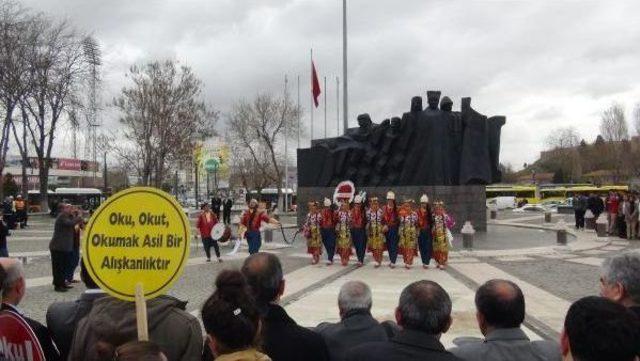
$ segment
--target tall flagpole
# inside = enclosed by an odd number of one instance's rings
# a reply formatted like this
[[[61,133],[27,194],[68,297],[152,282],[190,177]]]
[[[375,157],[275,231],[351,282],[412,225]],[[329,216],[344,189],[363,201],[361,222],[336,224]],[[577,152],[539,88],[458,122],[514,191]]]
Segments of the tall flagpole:
[[[300,75],[298,75],[297,78],[297,130],[297,148],[300,148],[301,126],[300,122],[301,118],[300,103]]]
[[[310,144],[312,144],[313,136],[313,125],[314,127],[313,121],[314,109],[313,86],[313,50],[311,47],[311,62],[310,67],[311,67],[310,71],[311,89],[310,87],[311,93],[311,98],[310,117]]]
[[[325,93],[323,97],[324,99],[324,137],[327,138],[327,95],[326,76],[324,76],[324,89]]]
[[[284,157],[285,161],[284,174],[285,172],[284,189],[285,187],[284,196],[284,204],[282,208],[284,212],[287,212],[288,206],[288,193],[287,195],[288,189],[288,123],[286,118],[284,124],[284,134],[285,138],[284,141],[285,155]],[[284,84],[284,99],[285,107],[288,102],[288,96],[287,91],[288,79],[285,73]]]
[[[346,132],[348,125],[348,88],[347,65],[347,5],[346,0],[343,0],[343,130]]]
[[[336,105],[337,119],[336,117],[337,125],[337,135],[335,136],[339,137],[340,135],[340,92],[339,87],[340,83],[339,81],[339,77],[336,77],[336,96],[337,100]]]

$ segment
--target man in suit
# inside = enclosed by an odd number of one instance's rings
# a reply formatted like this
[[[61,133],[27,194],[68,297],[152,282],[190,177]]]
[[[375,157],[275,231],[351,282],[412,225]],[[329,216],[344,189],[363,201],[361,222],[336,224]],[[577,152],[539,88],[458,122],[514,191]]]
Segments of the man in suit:
[[[211,201],[211,207],[212,211],[216,214],[217,219],[220,219],[220,209],[222,206],[222,200],[219,194],[217,192],[213,197]]]
[[[439,340],[441,334],[447,332],[452,322],[451,314],[452,302],[446,291],[438,284],[432,281],[422,280],[413,283],[404,288],[400,296],[399,304],[395,311],[395,318],[401,329],[397,334],[388,341],[365,343],[348,351],[345,360],[350,361],[387,361],[391,360],[414,361],[422,360],[437,361],[454,361],[459,359],[452,354],[447,352]]]
[[[345,354],[348,350],[354,347],[367,342],[384,341],[388,340],[387,333],[383,327],[378,321],[373,318],[370,311],[372,306],[372,297],[370,288],[366,283],[359,281],[349,281],[341,287],[338,297],[338,305],[341,321],[338,323],[322,323],[314,330],[324,337],[332,361],[340,361],[344,360]]]
[[[223,220],[224,224],[229,225],[231,222],[231,212],[233,205],[233,200],[231,196],[227,195],[226,199],[224,201],[222,206],[223,208]]]
[[[2,296],[2,303],[0,310],[9,310],[21,316],[33,331],[37,338],[41,346],[47,361],[53,361],[61,360],[59,351],[53,341],[49,331],[45,326],[34,320],[25,316],[17,306],[24,298],[26,294],[26,283],[22,263],[15,259],[9,258],[0,258],[0,266],[4,271],[0,280]]]
[[[453,354],[466,361],[502,361],[513,360],[513,355],[518,355],[517,360],[522,361],[561,361],[560,346],[555,342],[545,341],[531,341],[521,329],[521,325],[524,321],[525,315],[525,300],[521,289],[513,282],[506,280],[493,279],[480,286],[476,293],[475,302],[477,311],[476,317],[480,331],[485,337],[484,342],[472,342],[450,350]]]
[[[300,360],[311,361],[323,361],[330,360],[326,345],[321,335],[310,330],[297,325],[295,321],[289,317],[284,309],[276,303],[284,292],[285,283],[281,263],[274,254],[258,252],[248,257],[242,267],[242,272],[245,276],[263,316],[262,331],[263,351],[274,361],[296,361]]]
[[[66,276],[67,271],[72,260],[75,231],[75,226],[82,222],[82,218],[73,215],[71,206],[67,204],[61,204],[61,211],[54,224],[54,230],[52,238],[49,245],[51,256],[53,279],[54,290],[57,292],[64,292],[73,287],[67,283]]]
[[[106,292],[102,291],[88,273],[84,265],[81,261],[81,271],[80,276],[87,289],[81,295],[76,301],[62,302],[53,303],[49,307],[46,314],[47,327],[48,327],[56,344],[59,348],[62,359],[66,360],[68,357],[75,330],[79,321],[88,314],[92,307],[94,301],[105,296]]]
[[[635,361],[640,351],[640,323],[633,313],[623,306],[605,298],[601,297],[589,296],[574,302],[570,307],[565,318],[564,327],[560,338],[563,360],[570,361],[604,360],[609,361]]]
[[[605,297],[629,309],[640,318],[640,254],[632,251],[611,256],[604,261],[602,267],[600,281],[600,292],[601,296]]]

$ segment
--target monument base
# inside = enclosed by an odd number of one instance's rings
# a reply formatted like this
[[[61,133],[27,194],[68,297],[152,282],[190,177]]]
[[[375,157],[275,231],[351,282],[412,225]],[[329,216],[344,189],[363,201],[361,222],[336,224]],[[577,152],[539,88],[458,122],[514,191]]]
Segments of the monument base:
[[[375,196],[379,198],[381,206],[386,204],[386,193],[391,189],[395,194],[399,206],[406,197],[412,198],[417,203],[422,194],[427,194],[431,204],[436,201],[443,201],[448,212],[456,222],[453,232],[458,233],[465,222],[470,221],[476,231],[485,232],[487,225],[486,200],[485,185],[464,185],[462,186],[405,186],[383,187],[358,187],[357,192],[365,191],[368,198]],[[312,200],[321,203],[325,197],[332,198],[335,189],[331,187],[299,187],[297,191],[297,214],[299,227],[303,223],[308,212],[307,203]]]

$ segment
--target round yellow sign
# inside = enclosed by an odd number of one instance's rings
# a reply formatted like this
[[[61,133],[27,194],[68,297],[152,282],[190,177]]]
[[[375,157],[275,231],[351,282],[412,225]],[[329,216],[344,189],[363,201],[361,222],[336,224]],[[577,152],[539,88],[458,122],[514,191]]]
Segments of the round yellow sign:
[[[121,191],[107,199],[94,213],[86,226],[83,244],[83,261],[89,273],[100,287],[114,297],[129,301],[135,300],[135,285],[142,282],[145,298],[150,299],[163,294],[179,277],[189,257],[190,245],[190,224],[182,208],[172,196],[158,189],[147,187],[136,187]]]

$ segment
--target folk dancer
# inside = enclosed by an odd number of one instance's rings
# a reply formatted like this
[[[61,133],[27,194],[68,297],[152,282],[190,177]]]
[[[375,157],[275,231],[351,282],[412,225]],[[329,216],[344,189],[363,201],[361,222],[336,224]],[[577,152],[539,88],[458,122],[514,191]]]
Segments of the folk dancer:
[[[317,264],[322,253],[322,240],[320,232],[321,217],[321,213],[319,212],[317,203],[312,201],[308,203],[309,212],[303,227],[303,233],[307,241],[307,253],[312,254],[312,264]]]
[[[261,242],[261,238],[260,229],[262,222],[276,225],[280,225],[279,221],[268,216],[265,209],[259,207],[258,201],[255,199],[251,199],[249,203],[249,209],[242,215],[241,223],[246,229],[245,236],[247,240],[249,248],[249,254],[254,254],[260,252]]]
[[[417,239],[418,235],[417,228],[417,224],[418,218],[417,213],[413,210],[412,199],[407,198],[403,203],[403,204],[398,212],[399,224],[399,241],[398,245],[400,254],[402,254],[406,269],[410,269],[413,264],[413,258],[418,255],[417,248]]]
[[[419,233],[418,240],[418,244],[421,258],[424,269],[428,269],[433,252],[432,235],[432,216],[428,196],[424,193],[420,199],[420,205],[417,212]]]
[[[453,218],[448,215],[444,207],[444,202],[435,202],[434,206],[433,225],[432,236],[433,234],[433,258],[436,260],[438,268],[444,270],[448,260],[449,246],[448,233],[455,224]]]
[[[336,212],[337,218],[336,230],[337,240],[337,252],[340,256],[342,266],[347,266],[352,252],[351,225],[349,206],[349,201],[345,199],[340,202],[340,209]]]
[[[371,252],[376,263],[375,267],[378,268],[381,264],[385,247],[385,241],[383,233],[383,226],[382,222],[383,218],[383,211],[379,208],[378,197],[372,197],[370,207],[366,212],[367,225],[366,226],[367,246],[370,252]]]
[[[351,235],[358,261],[357,266],[361,267],[364,262],[366,247],[366,235],[365,231],[366,215],[363,209],[362,198],[359,194],[354,197],[354,208],[350,211],[351,225]]]
[[[386,239],[386,246],[390,260],[390,268],[395,268],[398,252],[398,244],[399,240],[398,229],[398,215],[395,198],[395,194],[391,190],[387,194],[387,204],[383,210],[383,229]]]
[[[213,246],[218,262],[222,262],[218,242],[212,238],[211,233],[214,226],[219,222],[216,214],[211,211],[210,206],[206,203],[201,204],[201,212],[198,218],[196,225],[200,233],[201,239],[206,256],[206,261],[211,263],[211,254],[210,250]]]
[[[331,208],[332,204],[331,200],[325,197],[323,204],[323,208],[321,212],[321,228],[320,230],[322,238],[323,243],[327,252],[327,265],[332,265],[335,252],[336,248],[336,235],[335,230],[337,218],[336,216],[336,212]]]

